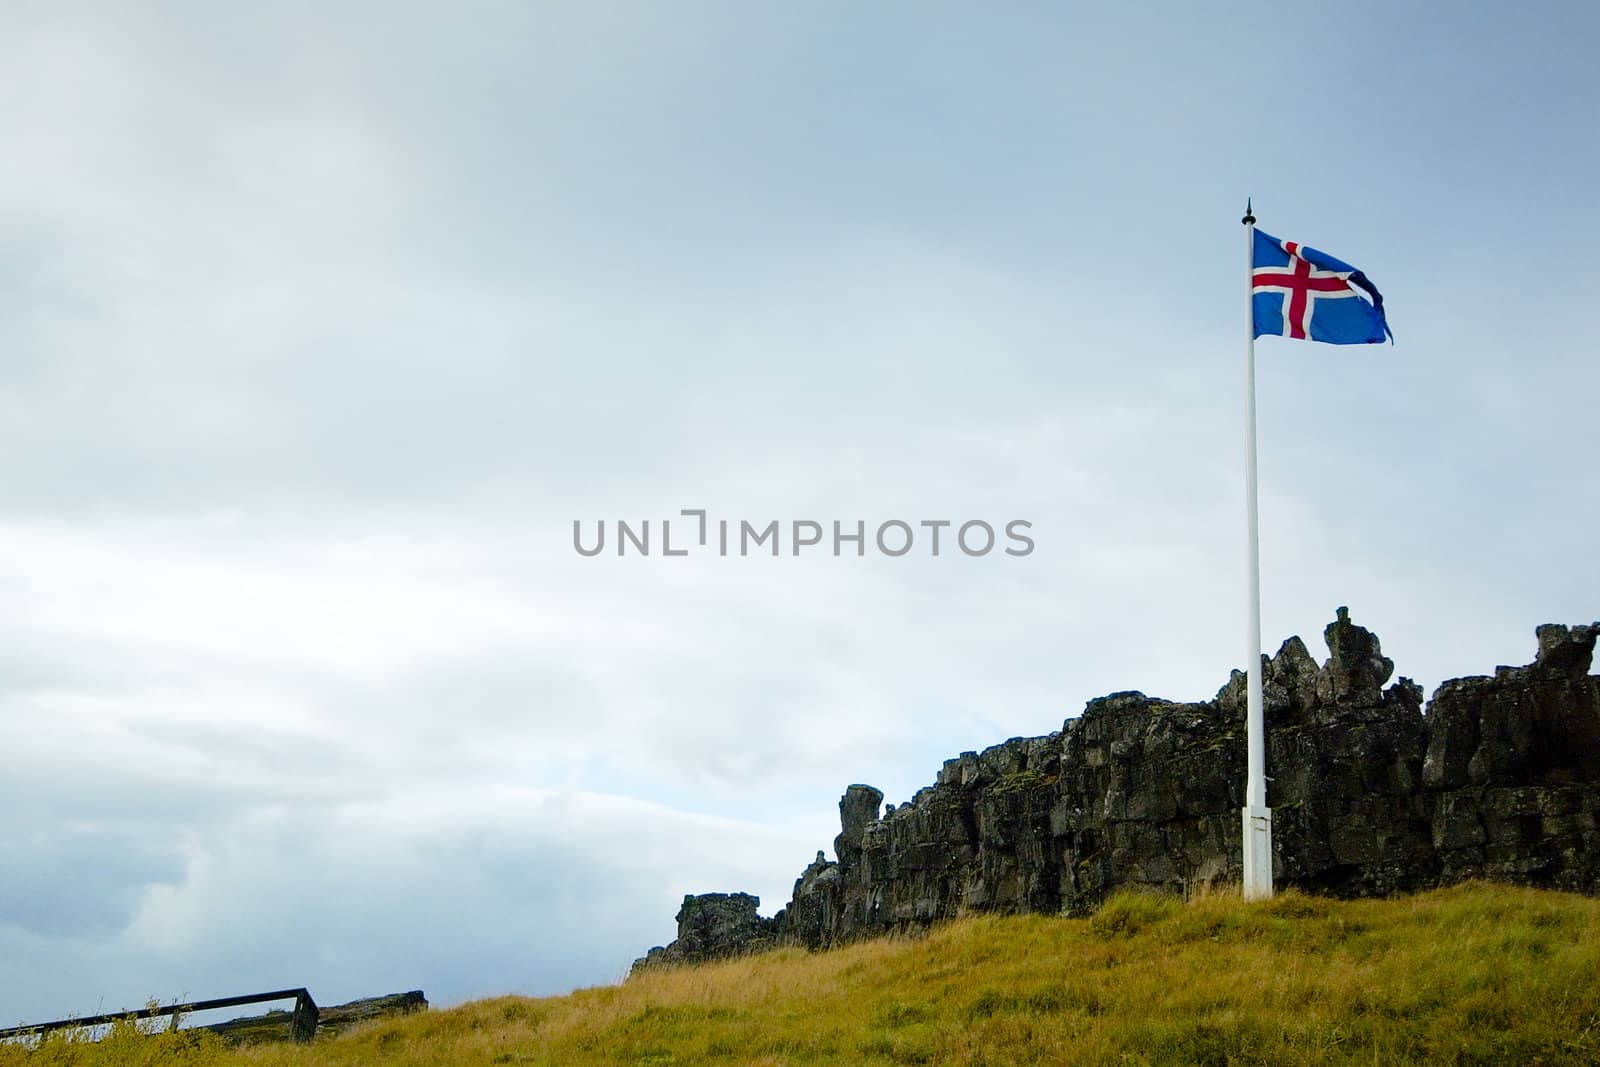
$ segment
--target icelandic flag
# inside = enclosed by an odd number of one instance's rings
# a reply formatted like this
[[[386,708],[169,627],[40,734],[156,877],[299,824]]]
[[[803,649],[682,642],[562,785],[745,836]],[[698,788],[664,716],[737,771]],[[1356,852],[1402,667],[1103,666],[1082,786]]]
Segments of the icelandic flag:
[[[1386,337],[1392,342],[1379,292],[1361,271],[1323,252],[1291,241],[1282,241],[1255,228],[1252,262],[1252,292],[1254,336],[1272,335],[1337,344],[1382,343]]]

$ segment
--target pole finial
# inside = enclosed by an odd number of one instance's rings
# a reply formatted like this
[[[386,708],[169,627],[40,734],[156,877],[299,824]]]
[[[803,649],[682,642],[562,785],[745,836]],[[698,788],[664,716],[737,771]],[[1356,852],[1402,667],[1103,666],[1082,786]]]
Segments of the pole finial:
[[[1245,214],[1241,221],[1246,225],[1251,225],[1255,223],[1255,218],[1253,214],[1251,203],[1251,198],[1247,197],[1247,206]]]

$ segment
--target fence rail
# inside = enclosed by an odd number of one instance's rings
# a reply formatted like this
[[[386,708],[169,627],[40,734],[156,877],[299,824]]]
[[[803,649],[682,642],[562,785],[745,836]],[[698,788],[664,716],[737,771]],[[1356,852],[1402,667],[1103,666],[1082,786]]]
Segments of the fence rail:
[[[296,1002],[290,1018],[290,1035],[292,1040],[299,1043],[309,1042],[314,1038],[318,1020],[318,1008],[308,991],[304,987],[298,988],[149,1008],[0,1029],[0,1040],[43,1034],[54,1030],[82,1028],[113,1024],[120,1021],[179,1015],[293,998]]]

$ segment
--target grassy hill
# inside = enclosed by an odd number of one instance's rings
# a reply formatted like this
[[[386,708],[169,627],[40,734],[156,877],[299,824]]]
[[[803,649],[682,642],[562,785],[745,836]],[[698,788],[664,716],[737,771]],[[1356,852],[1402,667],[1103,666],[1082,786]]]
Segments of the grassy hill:
[[[1089,919],[976,917],[943,925],[924,938],[883,940],[816,954],[791,949],[720,963],[644,975],[622,984],[543,999],[506,997],[384,1022],[313,1046],[268,1046],[229,1051],[206,1040],[128,1035],[102,1046],[51,1044],[32,1054],[0,1050],[0,1065],[183,1063],[197,1067],[524,1064],[1087,1064],[1600,1063],[1600,900],[1542,891],[1473,884],[1390,901],[1334,901],[1291,893],[1259,906],[1217,896],[1188,903],[1140,894],[1121,894]]]

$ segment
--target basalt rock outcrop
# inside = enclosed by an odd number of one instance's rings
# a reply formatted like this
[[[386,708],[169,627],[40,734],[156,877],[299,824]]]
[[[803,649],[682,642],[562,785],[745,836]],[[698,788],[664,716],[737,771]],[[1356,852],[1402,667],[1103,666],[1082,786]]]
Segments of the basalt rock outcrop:
[[[755,899],[740,893],[736,919],[726,894],[686,898],[677,940],[639,963],[713,958],[781,942],[819,948],[864,936],[916,928],[969,911],[1076,913],[1092,907],[1118,886],[1141,886],[1179,893],[1238,880],[1245,763],[1245,674],[1237,670],[1212,700],[1182,704],[1127,691],[1096,699],[1054,734],[1011,741],[946,761],[934,784],[880,814],[881,792],[852,784],[840,802],[841,828],[831,862],[821,852],[799,877],[790,903],[769,921],[755,914]],[[1388,895],[1476,877],[1597,894],[1600,882],[1600,679],[1589,673],[1599,625],[1540,627],[1534,663],[1443,683],[1425,708],[1422,690],[1383,656],[1378,638],[1340,610],[1324,634],[1331,658],[1319,665],[1297,637],[1263,660],[1269,805],[1272,809],[1275,883],[1338,896]]]
[[[759,950],[776,943],[778,920],[763,918],[758,913],[760,898],[746,893],[710,893],[699,895],[686,895],[677,915],[678,937],[668,946],[655,948],[633,965],[635,970],[650,966],[696,962]]]

